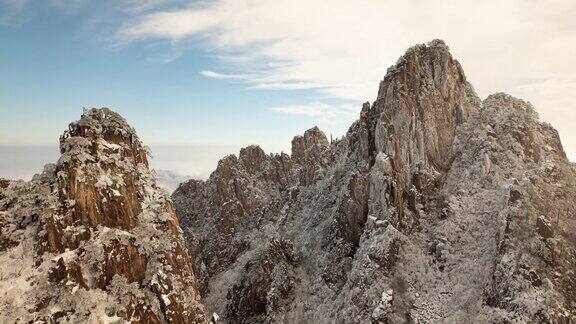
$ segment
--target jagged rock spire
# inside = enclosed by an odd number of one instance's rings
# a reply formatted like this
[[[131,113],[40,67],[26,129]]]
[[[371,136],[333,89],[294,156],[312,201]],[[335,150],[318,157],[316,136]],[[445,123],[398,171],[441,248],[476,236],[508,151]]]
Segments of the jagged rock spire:
[[[316,128],[293,140],[292,156],[283,155],[266,157],[261,165],[263,153],[253,148],[244,149],[240,163],[234,158],[225,158],[206,182],[190,181],[173,195],[193,250],[198,252],[195,267],[202,276],[207,308],[218,312],[225,321],[244,323],[277,322],[363,323],[442,322],[570,322],[576,319],[573,275],[575,247],[571,234],[575,227],[576,173],[565,157],[557,133],[548,125],[539,123],[529,104],[506,95],[493,95],[481,103],[459,65],[442,41],[437,40],[410,48],[386,74],[374,104],[364,103],[358,120],[349,129],[345,137],[329,144]]]
[[[465,122],[471,114],[479,109],[480,103],[472,87],[467,81],[461,66],[451,55],[447,46],[440,40],[435,40],[426,45],[417,45],[409,49],[388,72],[380,85],[377,99],[371,110],[371,132],[374,144],[373,160],[379,153],[383,154],[379,159],[385,159],[384,170],[391,178],[393,195],[391,203],[396,206],[396,221],[400,227],[410,227],[413,220],[404,218],[405,199],[415,199],[410,192],[413,188],[420,191],[425,190],[428,184],[437,182],[448,167],[452,151],[452,146],[458,126]]]
[[[447,46],[440,40],[435,40],[426,45],[417,45],[409,49],[388,72],[380,85],[378,96],[372,110],[376,146],[377,152],[384,152],[394,158],[399,159],[405,172],[407,186],[411,184],[411,172],[415,171],[416,167],[429,168],[439,171],[446,169],[457,126],[463,123],[473,111],[479,109],[480,102],[472,87],[467,81],[461,66],[451,55]]]
[[[28,314],[13,315],[20,320],[87,322],[104,322],[115,319],[136,323],[202,323],[206,321],[192,265],[172,203],[164,191],[158,188],[148,165],[146,151],[135,132],[121,116],[107,108],[86,110],[79,121],[72,123],[60,139],[61,157],[55,169],[50,167],[32,186],[40,188],[50,185],[54,189],[43,193],[52,204],[39,211],[37,262],[41,269],[32,277],[35,286],[25,293],[32,304]],[[17,220],[22,210],[9,211]]]

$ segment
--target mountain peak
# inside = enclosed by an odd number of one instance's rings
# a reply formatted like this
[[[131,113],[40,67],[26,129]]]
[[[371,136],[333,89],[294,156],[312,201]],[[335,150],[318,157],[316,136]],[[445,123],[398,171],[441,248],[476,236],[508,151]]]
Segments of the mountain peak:
[[[55,167],[47,168],[41,176],[36,176],[31,183],[23,183],[5,188],[0,194],[0,199],[14,199],[7,204],[0,203],[6,226],[33,234],[21,241],[8,239],[19,232],[8,232],[8,238],[1,241],[16,242],[15,250],[24,246],[38,246],[37,250],[25,255],[34,263],[40,264],[40,268],[27,275],[31,285],[20,292],[32,305],[18,305],[9,311],[0,307],[0,312],[23,321],[103,322],[112,317],[133,322],[151,322],[188,323],[203,322],[205,317],[190,259],[172,203],[167,194],[156,186],[153,173],[149,170],[145,150],[132,127],[118,114],[106,108],[86,110],[79,121],[73,122],[60,138],[61,157]],[[30,218],[30,212],[34,212],[35,218]]]
[[[381,83],[375,103],[363,103],[360,116],[341,140],[330,143],[316,127],[293,139],[291,156],[266,157],[266,167],[253,172],[231,160],[229,170],[219,167],[205,183],[190,182],[172,195],[193,251],[197,253],[193,268],[200,274],[200,290],[206,297],[206,307],[230,322],[351,322],[384,323],[417,322],[568,322],[575,317],[574,281],[570,275],[576,248],[570,235],[575,227],[576,174],[564,155],[557,132],[548,125],[539,123],[529,103],[498,93],[481,102],[443,40],[413,46],[391,67]]]
[[[396,187],[398,198],[406,194],[414,184],[414,180],[423,178],[434,181],[446,171],[452,154],[452,146],[458,126],[466,122],[470,115],[480,109],[481,104],[471,85],[467,82],[460,64],[452,58],[447,46],[441,40],[435,40],[426,45],[422,44],[411,47],[387,73],[379,88],[378,97],[371,110],[371,128],[370,133],[374,134],[374,147],[373,158],[382,152],[389,158],[397,185],[404,188]],[[403,219],[403,210],[399,209],[399,219]]]

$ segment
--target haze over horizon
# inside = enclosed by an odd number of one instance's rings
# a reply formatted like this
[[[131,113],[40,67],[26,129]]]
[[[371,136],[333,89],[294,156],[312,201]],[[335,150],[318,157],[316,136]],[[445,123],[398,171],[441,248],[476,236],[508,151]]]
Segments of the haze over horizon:
[[[572,62],[576,54],[576,3],[567,0],[547,2],[526,0],[499,1],[334,1],[329,5],[321,1],[232,1],[132,0],[91,2],[82,0],[0,0],[0,67],[4,76],[0,81],[0,176],[15,177],[40,171],[37,166],[50,162],[59,137],[69,122],[79,119],[83,107],[109,107],[122,114],[136,129],[144,142],[153,148],[155,167],[205,178],[219,158],[249,144],[259,144],[268,152],[288,151],[292,137],[317,124],[327,135],[342,136],[358,115],[362,102],[375,100],[379,81],[408,47],[437,38],[444,39],[482,99],[493,92],[505,92],[533,103],[542,120],[550,123],[559,131],[566,153],[573,162],[576,158],[576,129],[572,125],[576,117],[576,66]],[[27,155],[7,149],[14,146],[26,149],[44,147]],[[189,147],[189,152],[180,154],[164,147]]]

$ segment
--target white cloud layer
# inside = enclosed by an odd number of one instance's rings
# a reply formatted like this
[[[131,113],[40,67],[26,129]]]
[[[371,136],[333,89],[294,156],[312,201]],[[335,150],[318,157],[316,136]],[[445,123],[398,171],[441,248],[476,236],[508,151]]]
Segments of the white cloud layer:
[[[475,86],[481,98],[498,91],[504,91],[533,102],[542,118],[559,129],[571,159],[576,157],[576,128],[572,127],[576,113],[576,66],[573,61],[576,54],[576,2],[571,0],[539,1],[535,0],[487,1],[429,1],[419,0],[397,1],[367,0],[350,1],[346,0],[325,1],[319,0],[222,0],[195,4],[183,9],[168,11],[152,11],[125,24],[117,36],[123,41],[156,38],[177,41],[189,38],[200,39],[204,45],[219,56],[221,64],[215,70],[201,72],[208,77],[246,83],[252,88],[293,89],[318,88],[328,97],[352,100],[358,102],[375,99],[378,85],[386,71],[409,46],[436,38],[444,39],[451,48],[453,55],[460,60],[470,80]],[[274,108],[278,111],[317,114],[313,108],[293,107],[289,109]],[[323,107],[320,116],[330,109]],[[235,71],[228,75],[220,71]]]

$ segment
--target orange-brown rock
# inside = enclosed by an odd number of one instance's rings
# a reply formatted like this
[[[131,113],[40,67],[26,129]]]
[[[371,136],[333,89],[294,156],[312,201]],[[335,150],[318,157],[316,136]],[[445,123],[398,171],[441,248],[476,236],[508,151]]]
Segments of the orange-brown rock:
[[[440,178],[449,166],[454,138],[458,126],[466,121],[471,113],[479,109],[480,103],[472,87],[467,81],[460,64],[452,57],[444,43],[438,39],[426,45],[417,45],[408,50],[395,66],[389,69],[387,75],[380,84],[378,95],[371,112],[371,116],[378,116],[373,123],[373,130],[376,154],[382,152],[390,158],[392,169],[390,176],[393,183],[394,193],[391,202],[396,208],[395,222],[398,227],[409,229],[417,222],[416,215],[405,215],[405,198],[416,183],[416,177]]]
[[[38,241],[23,242],[37,247],[32,259],[40,267],[28,275],[33,285],[23,292],[34,310],[13,312],[5,318],[17,321],[111,322],[121,320],[133,323],[205,323],[206,319],[188,251],[172,203],[165,192],[157,187],[148,165],[146,150],[131,127],[116,112],[103,108],[86,110],[80,120],[71,124],[60,140],[61,157],[56,166],[48,169],[29,184],[21,183],[22,191],[31,194],[20,194],[12,205],[19,208],[4,207],[14,224],[28,213],[21,207],[46,201],[45,205],[36,206],[37,223],[30,222],[21,228],[37,233]]]
[[[10,182],[10,180],[6,179],[4,179],[0,178],[0,188],[7,188],[9,186]]]

